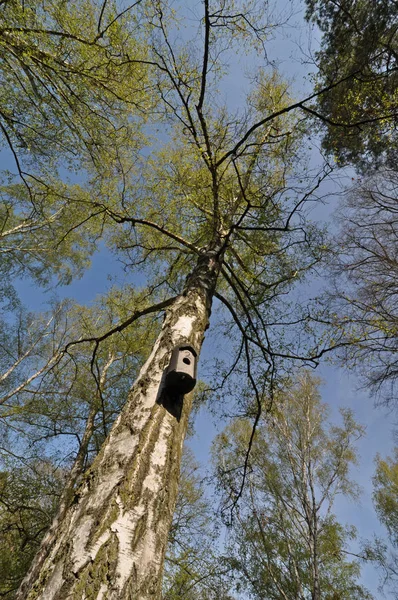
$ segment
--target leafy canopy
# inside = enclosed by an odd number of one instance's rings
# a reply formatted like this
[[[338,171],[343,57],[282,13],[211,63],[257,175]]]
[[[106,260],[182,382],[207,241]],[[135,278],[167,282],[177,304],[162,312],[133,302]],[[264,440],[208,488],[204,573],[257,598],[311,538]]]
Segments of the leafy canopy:
[[[317,90],[338,83],[326,93],[319,96],[316,109],[324,122],[326,130],[323,141],[325,149],[336,157],[338,164],[353,164],[362,170],[378,167],[383,164],[391,167],[397,163],[397,139],[396,128],[398,116],[397,108],[398,92],[397,54],[398,44],[397,30],[398,16],[396,0],[380,0],[376,2],[365,0],[307,0],[307,19],[316,23],[322,34],[320,49],[315,53],[315,61],[319,70],[315,78]]]

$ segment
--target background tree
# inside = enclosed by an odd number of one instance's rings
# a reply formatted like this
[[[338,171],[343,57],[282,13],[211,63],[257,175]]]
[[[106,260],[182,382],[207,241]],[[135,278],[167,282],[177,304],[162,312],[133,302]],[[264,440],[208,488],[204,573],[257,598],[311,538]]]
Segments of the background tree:
[[[325,405],[321,403],[318,388],[320,381],[305,373],[278,393],[278,402],[268,418],[262,419],[255,435],[248,465],[249,473],[247,484],[233,522],[229,548],[231,564],[244,589],[253,597],[286,600],[292,598],[317,600],[321,598],[362,599],[371,597],[365,589],[358,584],[360,569],[358,562],[347,561],[345,553],[356,536],[355,529],[339,522],[333,512],[334,501],[338,495],[355,498],[359,492],[350,477],[350,467],[356,463],[356,442],[364,433],[363,428],[355,422],[350,411],[341,409],[342,426],[333,425],[327,422],[328,411]],[[244,468],[246,449],[252,428],[246,418],[241,418],[230,425],[217,438],[213,448],[214,461],[219,485],[224,497],[224,507],[228,508],[239,488],[240,471]]]
[[[233,600],[229,590],[231,586],[228,576],[230,572],[230,567],[220,551],[222,544],[220,538],[220,531],[210,501],[206,496],[205,484],[200,475],[199,466],[191,451],[186,447],[183,453],[178,494],[173,520],[169,535],[169,539],[165,562],[162,600],[197,600],[201,599],[212,600]]]
[[[14,323],[4,324],[0,346],[2,396],[0,400],[0,465],[4,486],[2,493],[2,529],[0,534],[4,567],[4,582],[2,592],[12,597],[40,545],[41,540],[51,524],[53,529],[68,507],[83,473],[97,454],[110,427],[125,401],[130,384],[152,342],[157,320],[144,319],[133,331],[117,335],[105,342],[93,357],[91,344],[83,344],[65,353],[68,342],[103,331],[107,331],[136,304],[143,308],[146,294],[125,290],[125,295],[119,290],[113,289],[89,308],[78,306],[69,301],[54,306],[53,310],[41,315],[28,314],[19,307]]]
[[[335,238],[335,252],[329,257],[334,285],[330,286],[326,303],[329,322],[333,324],[333,335],[337,343],[342,344],[338,354],[344,364],[356,368],[375,395],[389,403],[394,403],[396,399],[395,387],[397,378],[396,352],[397,348],[397,300],[398,296],[397,243],[397,172],[385,169],[375,174],[356,181],[346,193],[339,212],[340,232]]]
[[[120,147],[137,125],[125,120],[125,106],[129,104],[142,114],[147,110],[149,97],[144,95],[147,71],[144,64],[146,48],[139,36],[142,30],[138,29],[138,14],[129,8],[118,11],[115,2],[96,3],[90,0],[79,0],[73,6],[59,0],[34,2],[13,0],[7,0],[0,5],[0,51],[3,59],[1,70],[2,92],[1,128],[4,145],[9,146],[23,182],[25,176],[29,177],[25,167],[30,166],[37,172],[39,166],[47,173],[64,158],[63,168],[83,166],[103,160],[111,147],[107,138],[116,139]]]
[[[382,574],[382,589],[389,589],[396,599],[398,595],[397,589],[398,577],[398,500],[398,450],[396,447],[394,456],[383,458],[378,456],[376,462],[376,470],[374,480],[374,503],[381,523],[386,527],[388,534],[388,543],[384,540],[376,539],[373,543],[366,545],[365,549],[367,557],[374,560]]]
[[[64,479],[64,473],[49,460],[26,461],[25,465],[21,465],[21,461],[8,458],[6,471],[3,457],[0,478],[0,539],[1,543],[0,560],[0,596],[8,600],[15,597],[15,593],[31,562],[40,545],[41,540],[50,525],[58,503]]]
[[[363,171],[385,165],[394,168],[397,160],[396,138],[398,78],[397,67],[398,35],[397,31],[398,17],[396,0],[381,0],[375,3],[364,0],[307,0],[307,19],[316,23],[322,33],[320,49],[315,53],[314,59],[318,70],[315,77],[317,90],[341,80],[339,85],[318,96],[317,104],[313,106],[317,124],[323,123],[323,144],[325,149],[334,156],[339,164],[353,164]]]

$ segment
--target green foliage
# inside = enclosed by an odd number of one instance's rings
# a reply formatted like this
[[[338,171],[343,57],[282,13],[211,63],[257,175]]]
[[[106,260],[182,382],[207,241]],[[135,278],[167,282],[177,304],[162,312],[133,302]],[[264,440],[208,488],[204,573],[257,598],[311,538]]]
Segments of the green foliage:
[[[40,315],[29,314],[19,311],[15,324],[6,326],[2,330],[1,350],[2,388],[0,415],[3,431],[10,429],[10,445],[15,438],[14,430],[20,431],[17,444],[18,453],[22,454],[23,444],[34,445],[40,440],[49,442],[62,435],[65,450],[60,452],[59,460],[70,462],[73,458],[76,441],[80,444],[89,414],[95,414],[90,446],[86,451],[91,457],[97,453],[110,426],[126,400],[132,379],[137,375],[140,365],[149,352],[157,330],[157,323],[149,317],[141,321],[137,326],[115,334],[104,340],[94,354],[93,341],[83,342],[85,338],[92,339],[104,333],[126,318],[135,307],[144,307],[146,292],[142,291],[112,289],[106,296],[99,298],[92,307],[83,307],[67,302],[54,306],[53,311]]]
[[[366,545],[365,550],[370,560],[372,560],[379,569],[381,573],[381,588],[385,590],[390,590],[396,599],[398,596],[397,590],[398,578],[398,459],[398,448],[395,448],[394,456],[383,458],[378,456],[376,460],[376,472],[373,480],[374,486],[374,494],[373,499],[378,516],[382,524],[386,527],[388,534],[388,540],[376,538],[373,542]]]
[[[125,114],[125,106],[130,103],[138,106],[143,97],[144,69],[135,62],[126,60],[128,53],[133,59],[144,58],[145,45],[139,43],[138,34],[127,36],[128,27],[134,27],[132,14],[117,17],[115,2],[106,3],[101,15],[101,4],[88,0],[80,0],[72,4],[57,0],[43,0],[39,2],[22,2],[12,0],[2,3],[0,10],[0,53],[2,57],[1,84],[1,127],[7,144],[29,161],[37,161],[42,155],[55,164],[63,156],[71,160],[88,154],[93,161],[103,159],[107,149],[106,136],[116,136],[120,116]],[[123,117],[123,137],[132,132]]]
[[[81,275],[87,267],[104,228],[104,212],[93,206],[92,195],[96,178],[108,182],[95,190],[97,201],[109,191],[109,184],[113,176],[119,178],[126,151],[131,158],[146,141],[140,129],[150,104],[146,88],[148,69],[143,64],[146,48],[137,31],[130,36],[131,29],[137,30],[138,15],[117,14],[115,2],[105,2],[104,6],[90,0],[68,3],[61,0],[45,0],[38,2],[22,2],[12,0],[0,3],[0,142],[7,151],[12,166],[1,174],[0,200],[1,252],[1,270],[3,285],[9,288],[14,276],[31,275],[41,284],[50,282],[54,274],[62,285]]]
[[[395,456],[383,460],[379,455],[376,462],[376,473],[374,479],[374,500],[380,520],[387,528],[391,542],[398,547],[398,448],[395,448]]]
[[[397,501],[398,493],[398,448],[394,448],[394,457],[383,458],[378,454],[376,458],[376,468],[373,480],[374,487],[373,500],[376,511],[381,522],[387,530],[387,536],[376,536],[371,540],[365,541],[362,545],[362,551],[364,560],[372,562],[380,574],[380,584],[379,588],[381,593],[390,592],[392,597],[398,598],[398,505]]]
[[[64,481],[64,474],[49,461],[41,460],[27,462],[23,467],[11,460],[7,461],[8,470],[0,471],[0,596],[8,600],[14,597],[14,593],[37,551],[43,536],[51,522]]]
[[[275,399],[272,415],[261,421],[256,431],[247,465],[245,463],[252,426],[247,419],[236,420],[219,435],[214,445],[213,454],[220,488],[223,494],[225,508],[231,508],[231,503],[238,499],[242,471],[247,470],[246,485],[234,515],[229,550],[232,557],[231,563],[244,588],[255,598],[285,599],[290,598],[338,598],[350,600],[372,597],[357,583],[360,572],[358,563],[346,561],[344,552],[356,534],[354,529],[338,522],[332,511],[336,496],[356,497],[357,491],[349,475],[350,466],[356,462],[355,441],[365,433],[349,411],[342,411],[342,426],[328,424],[326,406],[321,403],[318,389],[319,381],[307,374],[300,377],[297,383],[286,388]]]
[[[97,247],[97,241],[100,236],[102,223],[100,219],[96,219],[91,208],[85,206],[88,194],[78,186],[68,186],[48,177],[46,183],[35,182],[27,189],[24,184],[16,183],[0,186],[0,220],[2,228],[0,239],[2,286],[10,284],[15,277],[29,277],[39,284],[44,285],[54,281],[64,285],[70,283],[73,277],[80,277],[90,264],[90,258]],[[85,222],[84,231],[76,231],[76,224]]]
[[[321,49],[315,54],[319,72],[316,77],[316,90],[336,86],[318,97],[317,111],[323,115],[327,130],[323,141],[325,149],[336,157],[338,164],[352,163],[364,171],[370,166],[378,168],[381,164],[395,166],[397,155],[397,139],[396,135],[398,86],[397,71],[397,8],[395,0],[381,0],[373,3],[366,0],[343,0],[337,3],[332,0],[307,0],[307,19],[314,21],[322,32]]]

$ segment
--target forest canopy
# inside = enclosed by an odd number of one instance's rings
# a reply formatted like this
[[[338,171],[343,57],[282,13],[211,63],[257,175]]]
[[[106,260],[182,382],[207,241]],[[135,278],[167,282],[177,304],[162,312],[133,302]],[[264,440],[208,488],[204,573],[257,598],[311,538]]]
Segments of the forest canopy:
[[[335,497],[360,498],[354,475],[360,441],[366,435],[360,415],[343,406],[340,417],[329,417],[319,389],[320,381],[310,373],[329,359],[360,374],[365,385],[395,408],[396,150],[396,2],[336,1],[170,3],[166,1],[4,0],[0,2],[0,136],[5,166],[0,179],[0,267],[1,271],[0,396],[0,595],[10,600],[85,598],[174,600],[262,598],[289,599],[373,598],[361,578],[361,568],[379,567],[384,591],[392,590],[396,581],[394,480],[395,458],[378,456],[374,478],[374,502],[385,536],[366,539],[334,509]],[[182,347],[198,360],[200,381],[190,393],[167,378],[171,356]],[[213,465],[206,475],[189,449],[182,450],[185,437],[206,436],[203,420],[214,421]],[[338,195],[342,217],[337,231],[323,206]],[[87,304],[72,294],[94,274]],[[319,41],[308,53],[294,42],[314,34]],[[289,48],[289,68],[277,57]],[[337,396],[331,399],[331,409],[345,400]],[[286,73],[298,69],[296,82]],[[289,29],[298,37],[287,43]]]

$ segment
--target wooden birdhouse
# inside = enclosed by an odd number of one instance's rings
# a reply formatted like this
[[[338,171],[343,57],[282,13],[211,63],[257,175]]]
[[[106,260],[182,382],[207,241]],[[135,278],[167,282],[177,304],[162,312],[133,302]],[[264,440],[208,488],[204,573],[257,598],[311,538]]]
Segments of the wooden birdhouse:
[[[173,349],[169,365],[166,372],[165,384],[167,389],[172,389],[182,394],[187,394],[195,387],[197,374],[197,353],[192,346],[186,344],[182,344],[177,346]]]

